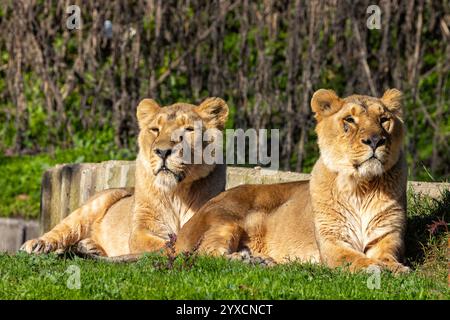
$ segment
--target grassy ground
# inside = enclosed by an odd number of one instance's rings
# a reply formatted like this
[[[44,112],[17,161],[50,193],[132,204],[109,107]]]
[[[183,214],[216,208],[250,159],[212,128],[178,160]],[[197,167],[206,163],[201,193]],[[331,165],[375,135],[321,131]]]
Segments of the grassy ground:
[[[173,266],[168,267],[166,258],[149,256],[134,264],[125,264],[115,265],[79,259],[59,259],[53,256],[41,257],[30,257],[22,254],[16,257],[0,256],[0,299],[450,299],[450,291],[447,285],[447,276],[445,272],[428,276],[420,271],[396,277],[388,273],[381,273],[379,290],[376,285],[375,274],[361,273],[353,275],[344,271],[334,270],[316,266],[295,264],[267,268],[226,261],[222,259],[197,258],[192,263],[178,257]],[[78,287],[77,278],[78,271],[80,280]]]
[[[407,260],[413,271],[409,274],[397,276],[384,272],[380,274],[379,288],[377,288],[377,273],[368,273],[350,274],[344,270],[331,270],[325,267],[295,264],[276,266],[272,268],[246,265],[242,263],[195,256],[172,259],[156,255],[148,256],[135,264],[109,264],[102,262],[84,260],[77,257],[59,258],[55,256],[31,256],[21,253],[17,255],[0,255],[0,299],[450,299],[450,291],[447,280],[448,273],[447,262],[448,224],[442,221],[448,221],[450,210],[450,192],[446,192],[440,201],[411,195],[408,216],[409,226],[407,236]]]

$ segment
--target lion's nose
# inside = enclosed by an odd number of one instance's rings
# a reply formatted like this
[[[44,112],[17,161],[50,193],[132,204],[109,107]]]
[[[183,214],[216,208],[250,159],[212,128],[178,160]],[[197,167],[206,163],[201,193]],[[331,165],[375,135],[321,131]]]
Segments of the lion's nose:
[[[171,154],[172,150],[170,149],[160,149],[158,148],[154,150],[155,154],[159,156],[161,159],[166,160],[169,155]]]
[[[374,150],[378,147],[384,145],[386,139],[382,137],[379,135],[373,135],[367,139],[362,139],[362,143],[368,145]]]

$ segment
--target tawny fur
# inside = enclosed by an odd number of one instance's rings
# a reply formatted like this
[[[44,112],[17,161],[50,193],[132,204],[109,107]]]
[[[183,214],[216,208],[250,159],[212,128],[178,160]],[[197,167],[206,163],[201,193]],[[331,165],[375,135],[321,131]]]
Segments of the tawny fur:
[[[177,234],[180,229],[200,208],[205,202],[225,189],[225,166],[218,164],[190,164],[182,161],[182,150],[178,147],[182,139],[188,142],[192,147],[197,139],[202,139],[202,134],[192,131],[195,124],[201,123],[204,129],[213,129],[222,130],[228,115],[228,108],[225,102],[218,98],[209,98],[198,106],[181,103],[162,108],[152,99],[144,99],[137,108],[137,117],[140,129],[139,138],[139,152],[136,162],[136,180],[135,190],[121,189],[106,190],[96,195],[84,205],[72,213],[51,230],[39,238],[28,241],[21,248],[30,253],[45,253],[58,250],[64,250],[76,244],[82,253],[103,255],[108,257],[157,251],[164,247],[171,234]],[[165,160],[158,154],[158,150],[171,150]],[[201,142],[200,147],[206,147],[206,143]]]
[[[401,94],[397,89],[389,90],[380,98],[356,95],[340,99],[333,91],[321,89],[314,94],[311,105],[317,121],[316,129],[321,156],[313,168],[311,181],[269,185],[243,185],[227,191],[212,199],[181,229],[176,245],[177,252],[190,251],[198,247],[199,252],[214,255],[226,255],[248,247],[252,254],[271,258],[280,263],[296,260],[303,262],[321,262],[331,267],[348,265],[353,272],[375,264],[395,272],[408,271],[401,263],[404,246],[406,195],[406,167],[403,150],[404,127],[401,118]]]

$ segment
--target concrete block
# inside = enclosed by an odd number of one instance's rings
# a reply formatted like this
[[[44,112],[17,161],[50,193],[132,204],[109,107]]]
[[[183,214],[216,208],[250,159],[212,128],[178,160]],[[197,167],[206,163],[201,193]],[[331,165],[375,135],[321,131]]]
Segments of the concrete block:
[[[5,218],[0,218],[0,252],[10,252],[12,253],[17,251],[23,243],[25,241],[29,239],[37,237],[39,234],[39,226],[37,221],[25,221],[21,219]]]

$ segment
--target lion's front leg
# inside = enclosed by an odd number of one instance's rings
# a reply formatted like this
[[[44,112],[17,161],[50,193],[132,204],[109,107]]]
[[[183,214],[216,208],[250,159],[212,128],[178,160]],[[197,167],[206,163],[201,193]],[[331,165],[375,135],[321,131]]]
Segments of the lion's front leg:
[[[160,207],[156,204],[148,203],[149,199],[139,201],[139,195],[137,195],[136,203],[133,209],[134,210],[132,218],[132,226],[129,241],[129,245],[130,253],[137,254],[148,252],[157,252],[166,247],[168,237],[170,232],[169,231],[164,214],[167,214],[165,208]]]
[[[201,253],[213,256],[225,256],[232,253],[237,251],[239,244],[240,239],[243,232],[242,228],[235,222],[229,221],[222,221],[216,225],[210,228],[204,235],[203,239],[200,244],[198,250]]]
[[[123,198],[131,195],[132,190],[123,188],[124,189],[109,189],[98,193],[88,200],[88,202],[74,211],[60,222],[53,229],[36,239],[29,240],[22,245],[21,250],[31,253],[39,254],[41,253],[62,252],[79,241],[90,236],[91,228],[94,222],[104,216],[112,205]]]
[[[349,270],[353,272],[366,269],[370,266],[375,265],[381,267],[381,261],[368,257],[362,252],[351,246],[346,239],[349,238],[346,234],[348,228],[340,215],[337,215],[334,210],[327,208],[322,208],[321,212],[315,212],[316,235],[316,240],[319,248],[320,256],[322,263],[332,268],[343,266],[348,266]]]
[[[397,273],[408,272],[410,269],[399,262],[403,254],[403,238],[401,232],[395,232],[387,235],[368,249],[366,253],[367,256],[374,259],[380,260],[386,268],[392,272]]]
[[[130,240],[129,244],[131,253],[136,253],[153,252],[158,251],[164,248],[166,244],[166,240],[158,236],[151,234],[150,230],[143,228],[137,228],[132,231],[130,236]]]
[[[348,247],[339,244],[339,241],[333,242],[326,240],[322,240],[319,244],[322,262],[328,266],[333,268],[341,266],[348,266],[350,271],[354,272],[366,269],[371,266],[377,266],[382,267],[382,263],[380,260],[373,258],[367,256],[363,253]]]
[[[72,245],[76,243],[84,237],[86,236],[88,229],[86,219],[83,219],[85,213],[91,205],[88,203],[75,211],[64,219],[51,230],[40,237],[35,239],[29,240],[22,245],[21,250],[25,251],[28,253],[40,254],[42,253],[46,254],[52,252],[62,252]]]

